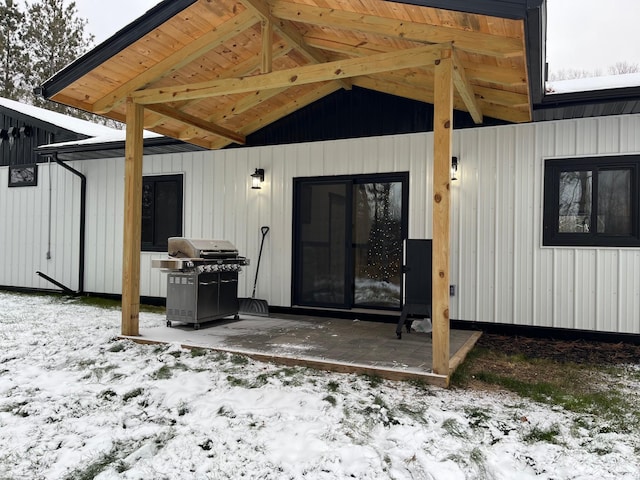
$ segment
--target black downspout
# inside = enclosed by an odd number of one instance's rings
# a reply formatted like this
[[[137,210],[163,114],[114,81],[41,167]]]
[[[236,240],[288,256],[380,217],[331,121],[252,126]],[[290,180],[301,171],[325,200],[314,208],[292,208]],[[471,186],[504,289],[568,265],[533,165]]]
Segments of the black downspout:
[[[71,167],[58,159],[57,154],[52,155],[57,164],[80,178],[81,181],[80,218],[79,260],[79,270],[78,289],[75,293],[72,290],[51,278],[41,272],[35,272],[40,276],[61,288],[68,294],[80,295],[84,293],[85,254],[85,241],[86,219],[86,176],[77,170]]]

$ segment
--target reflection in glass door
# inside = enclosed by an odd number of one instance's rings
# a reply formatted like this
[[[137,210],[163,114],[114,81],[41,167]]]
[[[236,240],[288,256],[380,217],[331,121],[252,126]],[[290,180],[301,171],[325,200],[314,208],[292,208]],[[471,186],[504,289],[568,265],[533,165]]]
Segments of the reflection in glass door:
[[[294,305],[322,306],[340,308],[350,308],[355,307],[400,309],[402,300],[401,273],[403,240],[406,236],[406,210],[408,195],[408,174],[383,174],[385,175],[345,177],[326,179],[296,179],[295,184],[294,264],[293,297]]]

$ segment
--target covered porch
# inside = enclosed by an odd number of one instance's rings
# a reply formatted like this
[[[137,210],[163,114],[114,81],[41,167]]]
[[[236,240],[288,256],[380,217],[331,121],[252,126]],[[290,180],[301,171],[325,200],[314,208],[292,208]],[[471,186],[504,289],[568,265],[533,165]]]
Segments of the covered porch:
[[[488,117],[513,124],[532,121],[532,97],[540,86],[536,84],[542,66],[539,51],[544,0],[480,1],[472,3],[431,0],[404,3],[375,0],[347,2],[166,0],[46,82],[41,89],[46,98],[126,123],[122,260],[122,335],[146,339],[139,329],[143,128],[214,151],[231,145],[254,146],[252,135],[301,109],[341,89],[362,88],[433,105],[433,143],[423,152],[421,175],[430,181],[430,208],[424,211],[424,222],[430,225],[413,238],[433,238],[432,278],[433,348],[420,348],[415,361],[446,384],[457,352],[450,326],[450,184],[454,109],[465,113],[478,126]],[[268,208],[277,211],[290,193],[290,183],[273,181],[279,200]],[[291,308],[291,299],[272,297],[268,303]],[[376,336],[397,342],[392,334]],[[265,321],[254,326],[267,331]],[[363,348],[374,349],[366,341]]]
[[[394,324],[386,322],[279,313],[266,317],[241,314],[238,320],[231,318],[205,323],[198,331],[188,324],[176,324],[172,327],[141,328],[139,336],[121,336],[142,343],[178,343],[185,348],[200,348],[248,356],[257,360],[292,366],[303,366],[322,370],[370,375],[392,380],[412,380],[446,388],[449,383],[449,375],[433,373],[432,357],[433,343],[430,333],[414,332],[403,335],[402,340],[396,338]],[[448,364],[450,374],[462,363],[481,335],[479,331],[451,329],[450,334],[450,353]]]

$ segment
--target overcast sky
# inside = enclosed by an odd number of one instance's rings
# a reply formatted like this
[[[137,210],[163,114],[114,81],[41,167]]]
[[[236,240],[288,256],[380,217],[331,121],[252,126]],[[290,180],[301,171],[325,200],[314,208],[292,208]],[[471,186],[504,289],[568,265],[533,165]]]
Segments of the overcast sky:
[[[557,72],[562,69],[586,70],[593,71],[599,69],[605,75],[609,66],[621,61],[640,64],[640,0],[547,0],[548,18],[547,60],[550,65],[549,72]],[[75,0],[80,16],[88,20],[88,30],[95,35],[96,43],[100,43],[157,4],[160,0]]]

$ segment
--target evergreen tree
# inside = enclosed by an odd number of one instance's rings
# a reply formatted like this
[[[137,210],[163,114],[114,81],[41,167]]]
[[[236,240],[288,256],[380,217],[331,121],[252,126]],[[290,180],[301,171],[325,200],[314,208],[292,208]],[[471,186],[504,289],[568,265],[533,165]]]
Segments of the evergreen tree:
[[[32,3],[28,8],[26,18],[26,32],[24,38],[29,53],[30,73],[27,79],[32,91],[34,87],[41,85],[56,73],[86,52],[93,41],[93,36],[85,33],[86,20],[79,18],[75,2],[71,2],[66,7],[63,0],[43,0]],[[30,93],[29,103],[71,115],[88,117],[73,109],[38,98]]]
[[[25,75],[27,62],[27,58],[22,40],[24,23],[24,14],[20,10],[18,5],[12,0],[0,1],[0,97],[16,100],[23,100],[27,94],[26,80]]]

